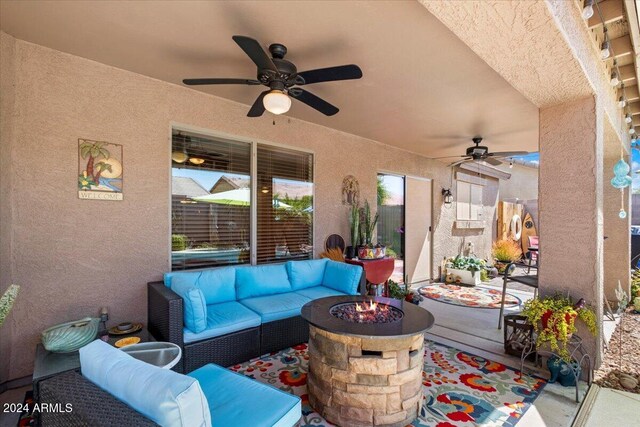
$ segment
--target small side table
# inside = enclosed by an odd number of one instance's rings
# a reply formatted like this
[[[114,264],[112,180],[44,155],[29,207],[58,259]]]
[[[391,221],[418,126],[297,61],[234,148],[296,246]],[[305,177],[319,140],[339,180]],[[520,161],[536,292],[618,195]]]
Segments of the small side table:
[[[38,389],[39,382],[43,380],[67,371],[74,370],[79,371],[80,367],[79,351],[75,351],[70,353],[55,353],[47,351],[40,342],[36,347],[36,352],[32,379],[33,387],[34,400],[38,402],[39,387]],[[112,345],[121,338],[128,337],[140,337],[141,342],[155,341],[154,337],[150,334],[146,328],[143,328],[136,333],[119,336],[115,336],[109,335],[108,343]]]

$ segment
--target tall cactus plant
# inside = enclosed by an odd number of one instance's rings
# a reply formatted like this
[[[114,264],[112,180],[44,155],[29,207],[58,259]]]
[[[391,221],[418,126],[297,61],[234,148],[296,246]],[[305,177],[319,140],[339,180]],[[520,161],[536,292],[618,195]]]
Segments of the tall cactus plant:
[[[378,213],[376,213],[372,220],[370,206],[367,200],[365,200],[364,207],[360,209],[360,225],[361,243],[367,245],[371,245],[374,231],[376,227],[378,219]]]
[[[356,205],[352,205],[350,215],[350,224],[351,244],[355,249],[360,243],[359,239],[360,219],[360,208]]]

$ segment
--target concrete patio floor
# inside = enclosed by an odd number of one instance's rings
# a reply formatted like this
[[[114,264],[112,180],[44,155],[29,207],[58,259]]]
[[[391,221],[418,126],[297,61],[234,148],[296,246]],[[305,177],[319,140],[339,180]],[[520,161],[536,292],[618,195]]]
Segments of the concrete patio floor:
[[[509,366],[516,369],[520,368],[520,359],[504,353],[503,339],[503,329],[497,329],[499,309],[481,309],[450,305],[425,298],[420,305],[431,312],[435,318],[435,325],[425,336],[430,339]],[[518,423],[519,427],[566,427],[571,426],[581,405],[575,401],[575,388],[562,386],[555,383],[546,385],[542,393]],[[531,288],[510,283],[508,293],[517,296],[523,302],[533,297]],[[526,367],[540,377],[548,378],[547,369],[536,367],[527,362]],[[502,279],[498,277],[482,285],[502,290]],[[579,384],[581,401],[583,399],[588,388],[585,382]],[[505,313],[518,313],[522,308],[505,308]],[[417,289],[426,283],[413,284],[412,289]],[[516,274],[524,274],[521,270]]]

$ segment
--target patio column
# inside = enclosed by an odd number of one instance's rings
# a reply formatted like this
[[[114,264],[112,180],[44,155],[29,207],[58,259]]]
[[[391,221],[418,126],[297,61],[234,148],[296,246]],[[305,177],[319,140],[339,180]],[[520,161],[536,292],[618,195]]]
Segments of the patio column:
[[[588,97],[540,109],[539,223],[540,247],[540,267],[539,274],[540,294],[545,295],[560,293],[576,299],[583,298],[596,309],[598,318],[602,320],[603,266],[603,132],[603,109],[598,107],[595,97]],[[597,365],[600,356],[601,338],[591,336],[585,326],[578,322],[578,334],[586,341],[585,345]]]
[[[631,252],[630,229],[631,224],[630,187],[622,191],[611,186],[610,181],[613,176],[613,166],[623,157],[630,164],[629,156],[624,152],[613,127],[608,120],[605,120],[604,141],[603,202],[604,236],[604,298],[610,302],[613,309],[618,308],[614,304],[617,300],[615,293],[619,280],[623,289],[628,293],[630,278],[630,264]],[[618,216],[622,206],[627,213],[627,217],[622,219]]]

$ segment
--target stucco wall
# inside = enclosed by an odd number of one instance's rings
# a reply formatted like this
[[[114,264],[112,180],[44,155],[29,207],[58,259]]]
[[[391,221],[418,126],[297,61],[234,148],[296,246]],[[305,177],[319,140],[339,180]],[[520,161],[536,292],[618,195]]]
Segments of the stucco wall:
[[[15,95],[14,87],[15,75],[14,49],[15,45],[14,39],[5,35],[4,33],[0,33],[0,295],[4,292],[10,283],[11,277],[11,269],[10,260],[12,236],[11,231],[11,195],[10,191],[12,179],[12,173],[11,148],[14,142],[13,120]],[[12,319],[10,316],[0,331],[0,355],[4,355],[8,353],[9,344],[11,340],[11,327]],[[8,377],[9,364],[0,362],[0,383]],[[1,361],[7,360],[0,356]]]
[[[507,180],[500,180],[499,187],[499,194],[500,200],[515,199],[522,200],[537,200],[538,196],[538,169],[517,164],[514,164],[512,168],[501,168],[511,174],[511,178]]]
[[[261,140],[314,150],[316,162],[315,181],[316,185],[315,248],[321,251],[326,235],[333,233],[348,235],[347,208],[341,204],[341,181],[346,174],[353,174],[359,179],[363,198],[375,201],[377,171],[386,171],[432,178],[434,195],[433,267],[436,271],[443,256],[457,254],[463,240],[474,242],[477,254],[488,255],[493,229],[460,231],[453,228],[455,208],[443,207],[440,191],[443,186],[449,187],[450,172],[444,164],[363,138],[287,117],[276,118],[276,125],[272,124],[273,116],[251,119],[246,117],[247,106],[18,40],[13,54],[14,38],[2,34],[2,60],[15,61],[16,77],[2,72],[2,86],[15,85],[15,115],[8,117],[17,137],[5,141],[4,126],[2,144],[13,152],[14,169],[0,168],[14,183],[9,187],[3,178],[2,187],[11,199],[12,220],[2,228],[2,240],[12,235],[14,244],[10,255],[2,255],[2,288],[12,281],[24,286],[10,322],[1,332],[5,347],[1,358],[10,361],[10,371],[2,380],[31,374],[32,356],[41,330],[53,324],[97,313],[100,306],[109,306],[112,321],[146,321],[146,282],[159,279],[169,269],[170,213],[170,127],[173,122],[256,140]],[[118,143],[124,146],[124,202],[78,200],[77,195],[77,141],[79,137]],[[485,193],[485,218],[494,218],[498,187],[494,182]],[[3,103],[3,113],[12,109]],[[8,159],[3,153],[2,160],[4,166]]]
[[[615,291],[618,286],[618,280],[624,290],[628,291],[630,279],[631,245],[630,229],[631,223],[629,188],[622,191],[611,186],[610,180],[613,176],[613,167],[620,159],[622,153],[612,125],[605,119],[604,135],[603,202],[604,264],[604,297],[613,302],[612,307],[616,307],[615,301],[617,301]],[[627,217],[622,219],[618,216],[622,206],[627,212]],[[629,161],[627,156],[625,160]]]
[[[540,165],[539,174],[540,260],[539,281],[541,294],[551,295],[555,293],[568,294],[575,300],[582,298],[596,309],[600,322],[602,318],[602,298],[603,246],[602,188],[603,182],[603,114],[601,109],[596,108],[596,101],[592,96],[581,100],[541,109],[540,114]],[[579,332],[591,354],[597,358],[600,354],[601,340],[592,336],[579,325]],[[589,171],[585,174],[585,165],[589,165]]]

